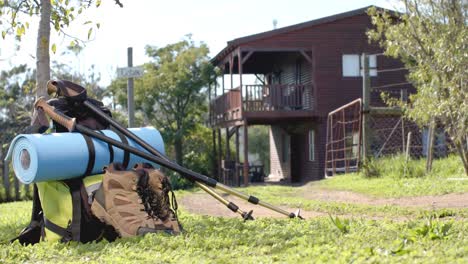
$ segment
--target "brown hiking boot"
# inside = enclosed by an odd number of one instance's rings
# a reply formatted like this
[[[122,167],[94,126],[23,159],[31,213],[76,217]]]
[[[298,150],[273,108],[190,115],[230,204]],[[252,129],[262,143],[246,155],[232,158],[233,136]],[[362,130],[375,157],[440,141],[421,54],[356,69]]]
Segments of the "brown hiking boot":
[[[122,237],[127,237],[157,232],[156,226],[154,220],[147,214],[140,198],[136,190],[136,185],[140,176],[137,171],[125,171],[121,170],[120,164],[111,164],[105,169],[105,173],[103,177],[102,185],[96,193],[95,198],[92,204],[91,209],[94,215],[102,221],[113,226]]]
[[[181,229],[180,223],[178,221],[176,212],[177,208],[177,203],[168,177],[163,174],[160,170],[154,169],[149,163],[144,163],[135,165],[135,171],[144,171],[145,173],[140,177],[138,182],[137,191],[144,204],[145,209],[148,213],[155,221],[156,229],[161,229],[174,234],[180,233]],[[172,205],[175,210],[171,210],[171,202],[169,198],[169,192],[171,192],[172,200]]]

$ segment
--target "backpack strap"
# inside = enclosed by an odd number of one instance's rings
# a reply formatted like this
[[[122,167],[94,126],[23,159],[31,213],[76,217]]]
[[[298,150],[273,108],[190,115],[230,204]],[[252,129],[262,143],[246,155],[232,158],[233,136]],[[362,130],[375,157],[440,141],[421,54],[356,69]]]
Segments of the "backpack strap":
[[[91,174],[94,167],[96,154],[95,151],[95,149],[93,141],[89,136],[82,134],[81,134],[85,140],[88,150],[88,157],[89,157],[85,173],[84,172],[83,176],[86,176]]]
[[[62,238],[61,242],[67,242],[72,240],[72,234],[70,228],[71,227],[65,228],[61,227],[54,223],[48,219],[44,217],[44,224],[47,229],[61,236]]]
[[[124,158],[122,163],[122,167],[123,165],[124,169],[127,169],[128,163],[129,165],[130,157],[130,153],[128,151],[124,150]],[[115,131],[117,135],[118,135],[121,140],[122,143],[126,145],[128,145],[128,141],[127,139],[122,133]]]
[[[113,163],[114,159],[114,154],[113,147],[112,145],[108,143],[107,146],[108,144],[109,156],[109,164],[112,163]],[[103,131],[99,130],[96,131],[100,133],[103,135],[105,135],[105,133]]]
[[[73,205],[72,214],[72,220],[69,226],[72,236],[72,240],[76,241],[80,241],[81,225],[81,217],[82,199],[81,194],[82,178],[76,178],[74,179],[66,180],[65,183],[70,187],[70,193],[72,197],[72,207]]]

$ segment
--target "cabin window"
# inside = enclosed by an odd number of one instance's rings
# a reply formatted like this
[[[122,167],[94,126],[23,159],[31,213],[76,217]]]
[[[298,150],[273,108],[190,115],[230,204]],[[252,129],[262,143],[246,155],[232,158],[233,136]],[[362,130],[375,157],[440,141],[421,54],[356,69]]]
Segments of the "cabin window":
[[[309,149],[309,161],[315,161],[315,131],[313,130],[309,130],[308,136],[308,140],[309,144],[308,143]]]
[[[342,58],[342,65],[343,77],[358,77],[363,75],[363,70],[364,58],[361,56],[357,54],[344,54]],[[373,77],[377,76],[377,59],[376,55],[369,55],[369,73],[371,77]]]

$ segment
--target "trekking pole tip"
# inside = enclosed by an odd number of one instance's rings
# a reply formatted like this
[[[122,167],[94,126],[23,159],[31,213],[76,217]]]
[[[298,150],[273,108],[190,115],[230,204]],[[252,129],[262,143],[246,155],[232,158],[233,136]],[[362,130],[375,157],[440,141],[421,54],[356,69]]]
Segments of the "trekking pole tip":
[[[251,210],[247,213],[242,213],[242,218],[243,216],[244,221],[250,220],[254,220],[253,215],[252,217],[253,210]]]
[[[306,220],[299,214],[301,213],[301,209],[296,210],[295,212],[291,212],[289,215],[290,218],[298,218],[304,220]]]

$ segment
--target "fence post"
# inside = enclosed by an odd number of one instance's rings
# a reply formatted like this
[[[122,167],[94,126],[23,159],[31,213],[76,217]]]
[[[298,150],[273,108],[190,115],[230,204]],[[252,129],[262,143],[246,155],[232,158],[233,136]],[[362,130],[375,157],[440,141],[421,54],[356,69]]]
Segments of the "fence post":
[[[364,161],[368,158],[369,154],[370,144],[369,117],[370,111],[370,89],[369,66],[369,59],[368,54],[364,53],[360,56],[363,58],[363,88],[362,95],[363,101],[362,99],[363,106],[362,111],[363,117],[362,122],[363,150],[362,148],[363,154],[362,156]]]
[[[407,141],[406,149],[405,160],[404,177],[406,177],[407,172],[407,168],[410,155],[411,138],[411,136],[412,132],[408,132]]]
[[[427,156],[426,169],[426,173],[430,173],[432,168],[433,154],[433,149],[435,134],[435,121],[436,120],[432,119],[430,124],[429,127],[427,142]]]
[[[404,151],[405,147],[405,121],[403,115],[401,118],[402,132],[401,130],[402,144],[402,152]],[[401,89],[400,92],[400,96],[401,102],[406,104],[407,102],[408,97],[407,93],[407,89]]]

